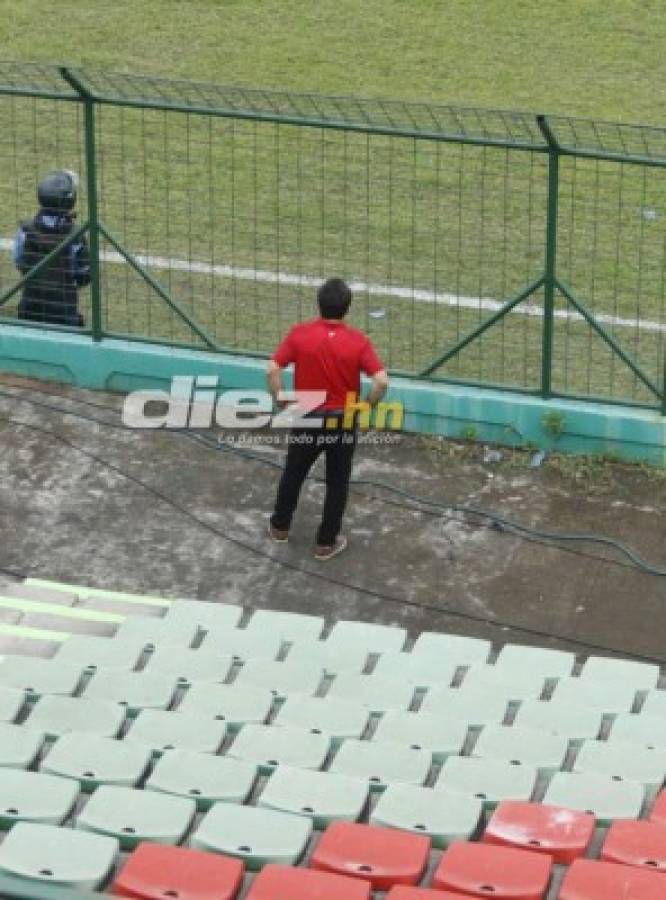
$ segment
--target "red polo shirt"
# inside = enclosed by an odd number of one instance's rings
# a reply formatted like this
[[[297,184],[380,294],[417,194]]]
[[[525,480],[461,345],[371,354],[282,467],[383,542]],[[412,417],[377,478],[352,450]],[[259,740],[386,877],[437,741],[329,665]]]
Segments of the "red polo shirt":
[[[282,368],[293,363],[295,367],[294,386],[296,390],[324,390],[328,393],[323,409],[344,409],[348,393],[360,394],[360,373],[372,376],[384,368],[368,337],[360,331],[349,326],[343,321],[318,319],[294,325],[271,358]]]

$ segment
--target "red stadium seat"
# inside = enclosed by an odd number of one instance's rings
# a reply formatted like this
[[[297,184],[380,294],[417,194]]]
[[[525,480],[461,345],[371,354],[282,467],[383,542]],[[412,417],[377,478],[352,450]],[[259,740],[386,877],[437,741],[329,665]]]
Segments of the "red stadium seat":
[[[649,817],[650,821],[656,824],[660,824],[666,826],[666,790],[662,790],[657,797]]]
[[[398,886],[391,889],[386,896],[386,900],[466,900],[466,896],[462,894],[445,891],[402,886]],[[467,894],[467,900],[469,900],[469,896]]]
[[[611,825],[603,844],[600,859],[606,861],[647,868],[666,873],[666,827],[651,822],[631,820],[618,820]]]
[[[243,880],[244,866],[240,860],[191,849],[145,842],[140,844],[129,857],[112,884],[111,891],[113,895],[144,900],[163,900],[175,896],[180,900],[233,900],[237,897]]]
[[[476,897],[492,897],[496,900],[542,900],[548,888],[553,863],[548,856],[522,850],[479,843],[453,842],[444,854],[433,878],[432,886],[437,889],[455,891]]]
[[[362,878],[370,881],[374,890],[388,891],[394,884],[414,885],[419,882],[427,865],[431,843],[428,837],[383,827],[339,821],[328,827],[312,854],[310,865],[316,869]]]
[[[579,859],[574,862],[566,873],[558,895],[558,900],[663,900],[666,895],[666,877],[662,873],[648,871],[634,867],[585,859]]]
[[[263,868],[252,884],[246,900],[371,900],[371,886],[369,882],[336,874],[272,864]]]
[[[491,818],[483,835],[483,842],[514,847],[549,854],[556,863],[567,865],[584,854],[594,835],[595,819],[593,815],[556,806],[519,801],[503,801],[498,806]]]

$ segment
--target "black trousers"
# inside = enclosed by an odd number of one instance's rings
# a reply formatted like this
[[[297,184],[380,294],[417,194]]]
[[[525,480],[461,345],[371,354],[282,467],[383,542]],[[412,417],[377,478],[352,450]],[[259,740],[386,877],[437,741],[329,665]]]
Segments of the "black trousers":
[[[293,429],[290,433],[285,469],[279,484],[274,512],[271,518],[272,525],[279,529],[289,529],[303,483],[311,467],[321,454],[325,453],[325,474],[326,488],[322,519],[315,539],[319,545],[332,546],[339,534],[348,496],[349,484],[356,441],[356,429],[343,429],[340,422],[336,429],[318,428]]]

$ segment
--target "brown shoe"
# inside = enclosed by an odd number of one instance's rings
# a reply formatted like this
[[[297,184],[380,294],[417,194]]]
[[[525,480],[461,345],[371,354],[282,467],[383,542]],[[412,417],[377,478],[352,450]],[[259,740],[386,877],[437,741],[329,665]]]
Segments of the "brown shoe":
[[[314,552],[314,558],[321,561],[326,561],[343,552],[347,547],[348,542],[346,537],[342,536],[339,536],[333,545],[316,545]]]
[[[284,543],[288,541],[289,531],[285,529],[279,529],[273,526],[269,520],[268,531],[269,535],[271,539],[275,542],[280,543]]]

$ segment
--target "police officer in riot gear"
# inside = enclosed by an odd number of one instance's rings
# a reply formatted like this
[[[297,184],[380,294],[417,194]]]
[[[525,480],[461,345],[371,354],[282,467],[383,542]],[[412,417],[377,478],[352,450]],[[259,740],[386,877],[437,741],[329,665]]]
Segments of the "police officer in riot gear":
[[[19,305],[18,318],[44,323],[83,327],[84,321],[78,309],[78,290],[90,283],[89,253],[86,239],[82,236],[67,244],[47,266],[25,284]],[[39,183],[37,192],[39,209],[34,218],[22,222],[16,235],[14,256],[16,265],[22,274],[26,274],[44,259],[74,231],[78,179],[75,173],[63,170],[49,174]]]

